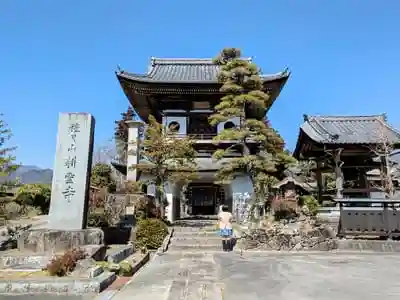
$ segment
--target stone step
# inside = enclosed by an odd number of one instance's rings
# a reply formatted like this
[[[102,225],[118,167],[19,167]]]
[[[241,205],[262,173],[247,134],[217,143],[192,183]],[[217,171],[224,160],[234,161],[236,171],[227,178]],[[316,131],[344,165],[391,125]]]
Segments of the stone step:
[[[220,238],[218,239],[205,239],[201,240],[197,239],[186,239],[182,240],[172,239],[171,241],[171,245],[217,245],[221,244],[221,240]]]
[[[172,240],[178,241],[185,240],[197,240],[201,242],[209,240],[221,240],[221,237],[215,234],[213,235],[208,235],[210,236],[203,235],[199,236],[201,235],[173,235]]]
[[[206,251],[213,250],[217,251],[222,249],[222,245],[221,241],[218,245],[216,244],[183,244],[181,245],[177,244],[173,244],[173,242],[170,246],[169,244],[168,251],[175,251],[194,250],[201,250]]]
[[[214,231],[210,231],[194,232],[176,231],[175,230],[173,236],[191,237],[191,236],[195,237],[204,238],[209,237],[218,236],[218,233],[215,229]]]
[[[188,227],[178,226],[174,226],[174,231],[179,232],[208,232],[215,231],[217,230],[216,226],[197,227]]]

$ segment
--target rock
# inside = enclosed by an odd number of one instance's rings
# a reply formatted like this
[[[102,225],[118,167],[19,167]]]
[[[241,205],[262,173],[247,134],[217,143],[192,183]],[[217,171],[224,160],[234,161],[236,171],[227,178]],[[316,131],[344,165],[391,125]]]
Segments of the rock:
[[[258,248],[272,250],[292,250],[313,249],[326,251],[336,249],[338,244],[333,240],[336,236],[334,230],[330,227],[326,225],[317,225],[314,218],[303,213],[301,213],[299,217],[295,219],[275,221],[267,220],[262,223],[263,228],[257,229],[250,229],[245,240],[242,244],[244,249],[251,249]]]

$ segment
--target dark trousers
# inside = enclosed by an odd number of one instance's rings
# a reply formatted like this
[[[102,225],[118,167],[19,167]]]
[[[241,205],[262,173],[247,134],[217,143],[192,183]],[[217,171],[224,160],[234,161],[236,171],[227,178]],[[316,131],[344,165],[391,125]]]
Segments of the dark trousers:
[[[226,239],[228,240],[223,239],[222,241],[222,245],[223,251],[231,251],[233,250],[233,246],[232,239]]]

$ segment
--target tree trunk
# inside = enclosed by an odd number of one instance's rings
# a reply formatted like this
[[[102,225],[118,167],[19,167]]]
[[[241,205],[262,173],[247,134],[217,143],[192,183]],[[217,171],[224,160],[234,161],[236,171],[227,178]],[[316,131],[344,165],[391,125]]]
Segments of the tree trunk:
[[[156,189],[155,194],[155,200],[156,208],[157,206],[160,210],[161,219],[165,217],[165,212],[164,205],[162,197],[163,193],[161,192],[163,188],[162,180],[158,178],[157,178],[155,182]]]

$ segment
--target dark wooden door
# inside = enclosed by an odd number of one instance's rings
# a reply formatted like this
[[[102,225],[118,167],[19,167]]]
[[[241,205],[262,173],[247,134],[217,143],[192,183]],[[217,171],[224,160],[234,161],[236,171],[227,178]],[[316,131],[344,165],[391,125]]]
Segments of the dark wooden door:
[[[215,200],[216,195],[215,191],[215,187],[211,186],[212,187],[192,187],[191,195],[192,213],[194,215],[211,215],[215,214]]]

